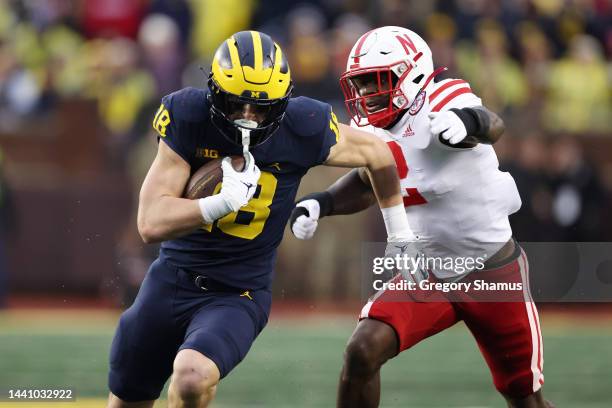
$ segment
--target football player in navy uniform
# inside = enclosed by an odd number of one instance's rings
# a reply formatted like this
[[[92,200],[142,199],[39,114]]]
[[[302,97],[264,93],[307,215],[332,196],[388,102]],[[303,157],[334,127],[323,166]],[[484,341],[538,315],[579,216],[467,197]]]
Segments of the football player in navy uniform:
[[[276,251],[291,213],[300,180],[312,166],[367,167],[387,228],[390,241],[405,241],[411,233],[404,210],[393,156],[385,143],[368,134],[338,123],[329,105],[306,97],[291,98],[292,88],[288,63],[281,49],[268,35],[253,31],[244,31],[235,34],[220,45],[214,57],[207,89],[186,88],[164,97],[152,123],[161,141],[155,158],[141,189],[138,216],[138,229],[145,243],[162,242],[159,257],[151,265],[133,305],[122,314],[111,348],[108,407],[152,407],[167,380],[171,376],[168,398],[170,407],[206,407],[214,397],[217,385],[245,356],[257,336],[267,323],[271,301],[271,288]],[[227,157],[222,163],[223,178],[214,195],[196,200],[182,199],[186,184],[195,170],[211,159],[244,154],[245,168],[238,172]]]

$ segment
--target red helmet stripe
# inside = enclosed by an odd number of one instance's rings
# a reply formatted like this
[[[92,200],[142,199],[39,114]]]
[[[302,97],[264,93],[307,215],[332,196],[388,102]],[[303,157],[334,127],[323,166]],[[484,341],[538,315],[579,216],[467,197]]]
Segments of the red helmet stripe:
[[[352,64],[350,68],[352,69],[357,68],[359,68],[360,60],[361,49],[365,41],[369,35],[374,30],[370,30],[361,37],[358,42],[353,59],[354,64]]]

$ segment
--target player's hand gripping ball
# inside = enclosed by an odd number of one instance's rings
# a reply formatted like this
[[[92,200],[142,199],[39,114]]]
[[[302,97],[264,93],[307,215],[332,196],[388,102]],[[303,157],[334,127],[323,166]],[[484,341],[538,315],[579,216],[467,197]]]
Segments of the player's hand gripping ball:
[[[184,197],[191,199],[205,198],[213,194],[216,187],[219,183],[223,183],[219,193],[224,199],[232,211],[238,211],[239,208],[247,204],[249,200],[253,197],[257,187],[257,183],[261,174],[259,169],[255,164],[255,160],[249,151],[246,160],[241,156],[234,156],[213,160],[207,163],[195,172],[189,180]]]
[[[213,194],[216,186],[223,181],[223,171],[221,167],[222,158],[209,161],[198,169],[191,177],[187,184],[184,195],[184,198],[193,199],[205,198]],[[236,171],[242,171],[244,168],[245,159],[241,156],[231,156],[232,165]]]
[[[257,188],[257,184],[261,174],[260,170],[255,163],[255,159],[249,151],[245,156],[245,165],[243,171],[236,171],[232,165],[232,160],[228,157],[224,158],[221,163],[221,167],[223,172],[222,187],[220,193],[225,199],[226,202],[234,212],[239,210],[241,207],[246,205],[253,196]]]

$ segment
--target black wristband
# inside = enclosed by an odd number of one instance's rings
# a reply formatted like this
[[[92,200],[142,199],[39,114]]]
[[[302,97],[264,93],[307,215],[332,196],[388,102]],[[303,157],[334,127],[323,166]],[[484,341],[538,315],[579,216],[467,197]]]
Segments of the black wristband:
[[[481,109],[475,108],[466,108],[460,109],[454,108],[449,110],[453,112],[460,118],[466,129],[468,136],[472,136],[479,139],[487,136],[490,126],[490,119],[486,112]]]
[[[309,194],[299,199],[297,203],[310,199],[314,199],[314,200],[318,201],[320,208],[320,212],[319,219],[329,215],[333,212],[333,198],[331,194],[327,190],[322,192],[318,192]]]

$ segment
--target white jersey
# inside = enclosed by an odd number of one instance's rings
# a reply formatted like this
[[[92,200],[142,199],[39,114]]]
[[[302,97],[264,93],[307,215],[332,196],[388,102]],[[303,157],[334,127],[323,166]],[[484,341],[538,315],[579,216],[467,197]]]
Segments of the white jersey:
[[[509,240],[512,234],[508,216],[520,208],[521,202],[515,182],[509,173],[500,171],[496,153],[491,145],[479,144],[472,148],[458,148],[445,145],[430,131],[428,113],[482,105],[480,98],[473,94],[467,82],[458,79],[448,80],[431,84],[396,125],[388,131],[370,126],[362,129],[372,132],[388,143],[396,160],[409,223],[414,232],[424,242],[424,253],[429,257],[484,257],[489,258]],[[462,275],[462,270],[434,267],[431,271],[439,278],[450,278]]]

